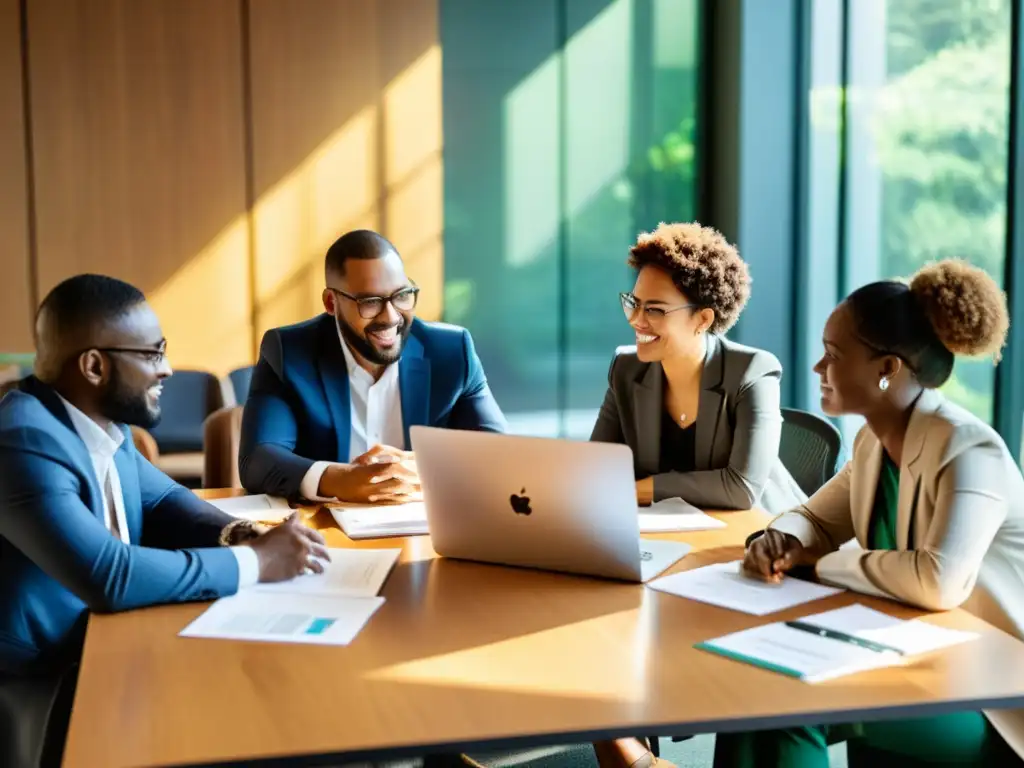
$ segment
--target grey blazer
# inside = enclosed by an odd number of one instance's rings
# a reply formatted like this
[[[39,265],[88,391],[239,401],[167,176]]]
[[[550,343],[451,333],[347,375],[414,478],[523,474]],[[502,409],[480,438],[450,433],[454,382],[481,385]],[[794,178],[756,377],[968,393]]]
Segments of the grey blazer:
[[[609,369],[609,386],[590,440],[628,444],[633,451],[636,478],[654,477],[654,500],[678,497],[706,509],[747,509],[755,506],[776,514],[805,502],[806,497],[778,459],[781,429],[780,392],[781,365],[773,355],[709,334],[696,423],[695,448],[696,472],[661,471],[661,421],[663,410],[663,372],[660,363],[641,363],[633,346],[618,349]]]

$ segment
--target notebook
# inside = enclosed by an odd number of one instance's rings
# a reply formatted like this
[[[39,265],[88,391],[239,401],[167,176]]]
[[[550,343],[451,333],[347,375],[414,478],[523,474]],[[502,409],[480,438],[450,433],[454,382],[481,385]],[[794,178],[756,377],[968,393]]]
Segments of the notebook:
[[[921,620],[901,620],[859,604],[811,615],[795,621],[778,622],[734,633],[697,644],[696,648],[812,683],[824,681],[866,670],[903,665],[912,659],[932,651],[977,639],[978,634],[939,627]]]

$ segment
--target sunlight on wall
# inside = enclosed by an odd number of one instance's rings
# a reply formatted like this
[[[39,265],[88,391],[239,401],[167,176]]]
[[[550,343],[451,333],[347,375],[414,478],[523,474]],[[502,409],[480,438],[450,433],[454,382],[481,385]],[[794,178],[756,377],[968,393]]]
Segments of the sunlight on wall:
[[[296,168],[261,196],[254,208],[256,303],[256,330],[259,337],[269,328],[306,319],[321,311],[320,294],[323,287],[323,258],[328,246],[342,233],[353,228],[378,226],[376,207],[378,183],[375,162],[377,151],[377,107],[367,106],[329,137]]]
[[[385,154],[384,161],[386,234],[403,256],[408,274],[421,288],[417,315],[425,319],[440,319],[443,307],[444,285],[443,252],[443,203],[442,56],[440,46],[434,45],[385,88],[383,101]]]
[[[619,612],[449,653],[402,663],[371,672],[367,678],[404,683],[455,686],[466,688],[615,700],[628,696],[629,702],[645,701],[648,691],[646,662],[641,668],[634,664],[604,665],[596,675],[593,656],[588,654],[568,654],[558,651],[574,647],[581,636],[614,636],[619,644],[648,647],[649,639],[644,636],[646,623],[637,615],[643,610],[639,608]]]
[[[504,197],[505,255],[507,263],[513,266],[523,266],[536,259],[543,248],[556,237],[559,224],[559,138],[557,118],[561,54],[554,54],[538,67],[510,92],[503,104],[505,193]]]
[[[173,367],[208,370],[219,375],[251,362],[252,334],[247,276],[249,269],[247,217],[239,216],[200,252],[158,289],[148,293],[150,303],[160,319],[164,334],[169,340],[168,354]]]
[[[540,257],[557,235],[562,206],[559,197],[559,174],[564,163],[567,189],[566,217],[573,218],[603,189],[621,177],[629,163],[630,100],[632,68],[633,0],[615,0],[568,41],[562,53],[553,54],[509,93],[504,102],[505,216],[506,260],[512,266],[522,266]],[[566,158],[560,155],[558,119],[560,99],[565,101]],[[563,55],[568,91],[563,94],[560,81]]]
[[[631,90],[633,43],[633,0],[615,0],[566,43],[565,50],[567,92],[562,95],[566,102],[566,128],[568,136],[565,164],[568,216],[573,218],[603,189],[621,177],[628,167],[631,114]]]
[[[170,352],[173,365],[201,368],[220,374],[253,361],[252,350],[267,329],[308,319],[322,311],[323,259],[328,246],[344,232],[359,228],[376,229],[393,241],[406,260],[408,273],[422,287],[418,315],[425,319],[440,319],[443,303],[443,197],[442,56],[440,46],[433,45],[382,89],[376,102],[366,105],[256,201],[252,214],[256,307],[250,307],[248,281],[250,266],[247,220],[242,216],[151,296],[172,344]]]

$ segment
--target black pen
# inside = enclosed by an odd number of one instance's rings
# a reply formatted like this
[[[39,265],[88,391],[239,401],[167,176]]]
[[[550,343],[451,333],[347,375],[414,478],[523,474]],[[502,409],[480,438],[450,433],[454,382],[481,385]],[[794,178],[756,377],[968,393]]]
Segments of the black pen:
[[[835,630],[825,628],[801,621],[788,621],[784,623],[788,627],[838,641],[844,642],[879,653],[890,652],[903,656],[904,652],[901,649],[879,643]]]

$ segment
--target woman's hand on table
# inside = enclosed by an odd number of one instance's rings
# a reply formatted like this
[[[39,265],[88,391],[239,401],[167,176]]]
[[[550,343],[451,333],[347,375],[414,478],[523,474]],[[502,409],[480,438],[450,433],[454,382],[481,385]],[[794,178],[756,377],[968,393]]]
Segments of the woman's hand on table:
[[[799,566],[814,566],[818,558],[805,548],[795,536],[769,528],[760,536],[753,541],[747,549],[743,562],[743,570],[749,574],[768,581],[777,582],[781,580],[783,574]]]

